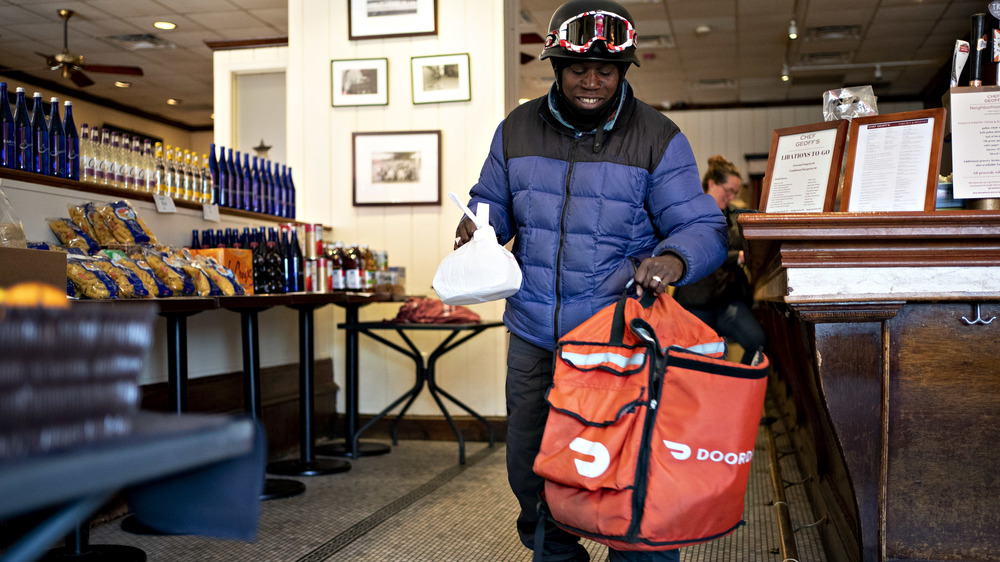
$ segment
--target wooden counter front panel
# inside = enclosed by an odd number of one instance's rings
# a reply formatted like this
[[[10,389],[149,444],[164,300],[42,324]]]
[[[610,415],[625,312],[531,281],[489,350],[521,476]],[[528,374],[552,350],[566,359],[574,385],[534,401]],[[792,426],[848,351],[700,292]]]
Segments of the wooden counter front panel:
[[[968,325],[961,318],[976,319],[975,306],[968,304],[908,304],[890,323],[891,374],[890,378],[886,531],[886,556],[888,560],[1000,560],[1000,532],[997,528],[997,517],[1000,512],[1000,488],[997,464],[1000,433],[1000,304],[983,302],[981,309],[984,320],[997,316],[991,323]]]
[[[845,457],[856,464],[872,458],[864,452],[878,439],[841,441],[834,420],[848,420],[844,423],[865,426],[862,434],[870,436],[879,423],[868,415],[855,416],[855,407],[871,410],[858,399],[853,387],[838,384],[825,375],[832,371],[856,373],[857,357],[877,357],[881,343],[868,327],[855,337],[844,330],[855,328],[844,324],[814,326],[780,303],[766,303],[756,310],[768,336],[768,350],[772,363],[772,391],[779,413],[792,423],[789,432],[803,473],[808,475],[803,485],[812,505],[814,521],[826,521],[819,527],[829,560],[836,562],[861,562],[861,517],[875,523],[875,507],[866,503],[865,515],[860,515],[854,487],[858,485],[871,486],[863,495],[873,499],[878,496],[874,480],[851,483]],[[827,390],[835,391],[841,398],[836,398],[833,417],[824,395]],[[860,453],[845,455],[844,446]],[[876,321],[874,334],[878,334],[880,324]],[[855,374],[849,374],[848,379],[856,380]]]
[[[828,481],[822,488],[825,495],[832,495],[837,507],[844,510],[845,521],[860,526],[862,554],[861,560],[876,560],[879,491],[882,347],[882,324],[878,322],[856,323],[821,323],[815,325],[815,340],[821,397],[818,403],[824,405],[833,431],[825,436],[824,450],[830,457],[825,459],[827,475],[820,464],[821,476]],[[856,510],[856,521],[846,515]],[[841,535],[848,529],[839,529]]]

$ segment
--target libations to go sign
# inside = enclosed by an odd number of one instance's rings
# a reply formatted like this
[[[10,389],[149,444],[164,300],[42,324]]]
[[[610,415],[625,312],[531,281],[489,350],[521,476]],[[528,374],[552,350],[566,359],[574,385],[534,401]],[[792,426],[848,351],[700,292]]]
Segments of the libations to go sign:
[[[760,211],[776,213],[806,213],[834,211],[845,146],[847,153],[839,211],[855,212],[934,211],[946,112],[943,108],[855,118],[851,121],[839,120],[774,130],[767,169],[762,188]]]
[[[760,209],[765,212],[797,213],[804,212],[833,212],[848,124],[848,121],[839,120],[774,130],[771,143],[769,160],[762,189]]]

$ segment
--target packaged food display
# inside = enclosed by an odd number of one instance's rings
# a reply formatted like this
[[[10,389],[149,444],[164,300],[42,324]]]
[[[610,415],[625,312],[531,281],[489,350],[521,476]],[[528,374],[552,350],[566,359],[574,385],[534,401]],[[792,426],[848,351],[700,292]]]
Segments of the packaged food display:
[[[96,241],[87,234],[69,218],[54,218],[48,220],[49,226],[52,231],[63,245],[70,247],[77,248],[89,254],[97,252],[100,248]]]
[[[118,298],[119,294],[117,284],[112,277],[95,265],[93,258],[67,255],[67,277],[85,298],[100,299]]]

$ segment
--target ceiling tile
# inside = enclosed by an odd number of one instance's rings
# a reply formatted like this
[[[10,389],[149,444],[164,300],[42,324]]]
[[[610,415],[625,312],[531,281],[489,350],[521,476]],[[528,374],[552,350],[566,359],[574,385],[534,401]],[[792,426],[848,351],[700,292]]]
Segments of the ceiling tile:
[[[659,100],[761,103],[817,97],[826,89],[841,86],[847,71],[798,73],[789,86],[776,79],[782,62],[820,53],[843,52],[852,60],[869,61],[907,58],[940,60],[942,64],[884,70],[882,88],[896,96],[919,96],[941,67],[948,65],[955,39],[968,36],[970,14],[985,10],[986,0],[842,0],[834,4],[818,0],[662,0],[658,2],[629,2],[626,7],[635,18],[641,37],[671,34],[675,48],[640,47],[643,66],[630,72],[629,79],[641,94],[648,93]],[[147,72],[127,93],[109,86],[115,75],[100,75],[87,92],[201,127],[210,124],[209,111],[171,108],[161,102],[169,90],[196,103],[211,103],[211,51],[204,42],[284,36],[288,34],[287,0],[0,0],[0,65],[31,64],[41,79],[60,80],[33,51],[55,53],[62,48],[62,23],[56,12],[63,7],[77,12],[69,22],[69,49],[98,63],[135,65]],[[789,41],[785,34],[795,8],[800,35],[815,26],[859,25],[863,35],[858,40],[829,42]],[[520,65],[521,95],[544,95],[552,81],[551,67],[543,61]],[[176,49],[128,51],[103,39],[109,35],[151,33],[175,43]],[[519,27],[544,35],[551,14],[564,0],[522,0],[528,23],[517,22]],[[696,80],[735,79],[736,90],[705,92]],[[150,26],[156,19],[170,19],[180,26],[173,32],[154,31]],[[692,31],[699,24],[711,25],[714,33],[697,38]],[[346,3],[338,0],[330,13],[346,13]],[[855,71],[859,79],[870,71],[863,69]],[[527,51],[536,56],[537,44]]]

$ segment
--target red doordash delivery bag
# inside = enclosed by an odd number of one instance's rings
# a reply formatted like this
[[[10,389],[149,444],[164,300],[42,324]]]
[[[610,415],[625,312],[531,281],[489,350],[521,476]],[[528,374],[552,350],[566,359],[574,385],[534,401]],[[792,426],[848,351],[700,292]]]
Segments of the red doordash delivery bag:
[[[742,524],[744,499],[767,383],[768,362],[762,353],[756,365],[748,366],[724,360],[725,341],[665,293],[654,300],[649,293],[642,303],[624,296],[560,339],[555,354],[554,382],[547,395],[550,409],[540,451],[534,463],[534,471],[545,479],[544,502],[555,523],[565,530],[621,550],[667,550],[713,540],[729,534]]]

